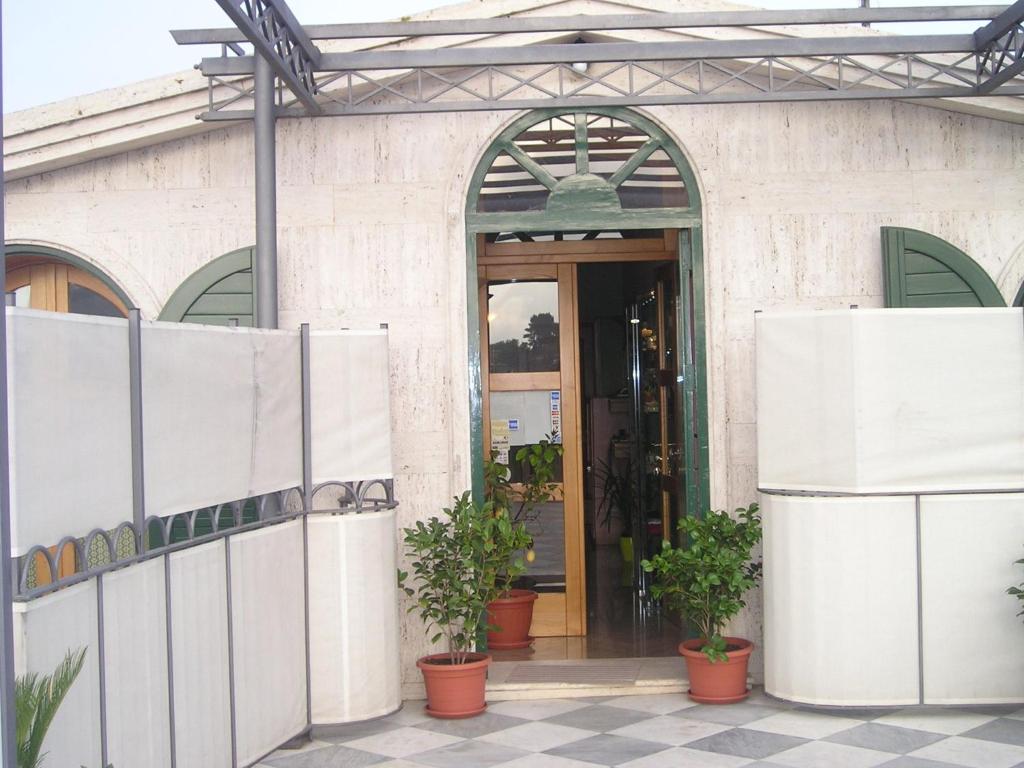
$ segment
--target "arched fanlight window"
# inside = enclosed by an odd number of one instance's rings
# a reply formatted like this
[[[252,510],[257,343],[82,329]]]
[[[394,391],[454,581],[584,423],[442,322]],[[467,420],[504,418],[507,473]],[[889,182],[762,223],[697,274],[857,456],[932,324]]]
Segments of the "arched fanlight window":
[[[513,124],[495,140],[479,167],[474,182],[475,196],[467,213],[477,229],[500,225],[506,219],[520,226],[525,223],[553,229],[600,229],[613,222],[618,227],[679,227],[682,219],[699,215],[699,198],[690,168],[676,146],[654,123],[626,110],[600,109],[570,111],[546,116],[529,115]]]
[[[227,253],[200,268],[186,279],[174,292],[161,311],[159,319],[172,322],[186,322],[221,325],[227,325],[232,319],[242,326],[255,326],[255,282],[252,269],[253,247],[248,247]]]

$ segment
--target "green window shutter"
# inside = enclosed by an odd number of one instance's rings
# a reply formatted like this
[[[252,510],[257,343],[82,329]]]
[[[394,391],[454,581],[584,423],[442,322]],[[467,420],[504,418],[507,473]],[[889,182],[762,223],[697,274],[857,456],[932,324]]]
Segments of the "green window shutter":
[[[167,321],[227,325],[230,318],[237,318],[239,326],[255,326],[255,283],[252,268],[253,248],[244,248],[223,255],[193,273],[176,289],[160,313],[159,319]]]
[[[1006,303],[995,284],[982,267],[964,252],[942,239],[918,230],[894,227],[883,227],[881,231],[884,272],[885,307],[1005,307]]]

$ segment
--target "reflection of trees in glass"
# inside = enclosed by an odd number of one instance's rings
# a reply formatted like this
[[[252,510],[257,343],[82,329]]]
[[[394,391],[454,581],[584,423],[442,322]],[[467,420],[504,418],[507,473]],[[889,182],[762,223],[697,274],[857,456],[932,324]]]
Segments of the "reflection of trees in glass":
[[[531,316],[523,335],[523,341],[512,339],[495,342],[490,345],[490,370],[495,373],[514,372],[552,371],[559,370],[559,325],[551,313],[544,312]]]

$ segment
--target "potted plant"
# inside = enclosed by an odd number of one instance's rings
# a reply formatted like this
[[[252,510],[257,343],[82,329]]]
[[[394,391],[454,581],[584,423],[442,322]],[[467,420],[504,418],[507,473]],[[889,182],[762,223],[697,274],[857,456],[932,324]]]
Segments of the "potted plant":
[[[16,751],[18,768],[39,768],[43,764],[45,755],[42,751],[43,743],[52,721],[84,665],[86,649],[82,648],[76,651],[69,651],[51,675],[41,675],[33,673],[18,676],[15,682],[15,691]]]
[[[537,591],[513,587],[513,582],[527,570],[524,559],[532,561],[534,556],[532,536],[527,532],[525,524],[536,507],[553,499],[557,490],[555,479],[555,464],[563,454],[563,447],[547,438],[538,443],[520,448],[514,458],[524,469],[524,483],[513,485],[509,468],[498,461],[496,452],[485,466],[485,495],[497,511],[504,511],[512,523],[512,533],[495,541],[496,580],[499,588],[497,596],[488,603],[488,649],[501,650],[528,648],[534,639],[529,633],[532,622],[534,604],[538,598]]]
[[[408,611],[418,611],[429,632],[436,630],[430,642],[444,640],[448,651],[423,657],[416,661],[425,681],[429,715],[442,718],[470,717],[484,712],[486,672],[491,660],[489,655],[473,651],[478,634],[484,626],[487,604],[497,596],[496,576],[499,564],[498,560],[517,538],[516,529],[505,510],[495,508],[492,502],[478,503],[466,492],[449,508],[444,509],[444,518],[434,517],[403,530],[405,546],[412,559],[412,575],[399,571],[399,584],[415,601]]]
[[[690,686],[690,698],[701,703],[712,704],[737,702],[747,698],[747,665],[754,645],[746,639],[722,636],[725,626],[745,605],[744,594],[756,585],[761,573],[761,563],[752,561],[751,552],[761,539],[761,527],[758,506],[755,502],[745,509],[739,507],[734,518],[724,511],[710,511],[702,517],[683,517],[678,524],[684,546],[676,548],[664,540],[661,553],[641,563],[645,571],[654,574],[652,593],[656,599],[662,599],[667,607],[678,610],[698,632],[698,637],[681,643],[678,650],[686,660]]]
[[[1024,617],[1024,581],[1017,587],[1011,587],[1007,589],[1007,593],[1018,598],[1021,602],[1021,611],[1016,615]],[[1024,559],[1016,561],[1016,564],[1024,565]]]
[[[633,545],[632,532],[633,516],[637,506],[636,495],[635,468],[631,458],[627,457],[621,466],[598,459],[595,475],[602,488],[602,497],[597,509],[598,523],[610,531],[614,520],[621,520],[623,526],[619,541],[620,552],[624,563],[633,563]]]

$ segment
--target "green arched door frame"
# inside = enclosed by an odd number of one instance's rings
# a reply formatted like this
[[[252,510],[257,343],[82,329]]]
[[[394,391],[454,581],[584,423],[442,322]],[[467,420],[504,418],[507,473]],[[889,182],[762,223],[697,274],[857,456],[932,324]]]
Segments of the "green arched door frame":
[[[706,381],[706,337],[701,200],[696,175],[675,140],[655,122],[629,109],[613,107],[592,107],[586,108],[537,110],[517,118],[503,130],[482,155],[471,178],[466,206],[467,240],[467,318],[472,479],[473,494],[479,499],[483,493],[483,414],[477,274],[477,235],[504,232],[529,232],[662,229],[679,230],[679,265],[683,322],[679,324],[678,350],[690,349],[688,333],[693,335],[693,361],[685,361],[681,395],[687,407],[684,429],[693,424],[696,431],[696,447],[686,451],[686,487],[687,509],[702,512],[710,507],[710,487],[707,386]],[[559,116],[591,114],[615,118],[642,130],[671,158],[688,193],[688,208],[596,209],[587,188],[577,192],[577,205],[573,205],[573,194],[559,194],[558,210],[500,213],[478,213],[476,205],[487,172],[501,152],[508,152],[509,146],[521,132],[543,120]],[[577,122],[577,146],[582,138]],[[687,449],[694,444],[692,440],[683,440]],[[693,316],[692,329],[684,319]]]
[[[252,269],[253,247],[250,246],[226,253],[198,269],[182,282],[167,301],[160,313],[158,320],[174,322],[184,322],[199,300],[207,296],[210,289],[233,275],[247,271],[251,271],[251,289],[246,292],[250,295],[251,307],[249,312],[218,311],[213,314],[223,317],[226,324],[228,316],[252,316],[252,325],[257,325],[256,308],[254,299],[256,292],[256,274]]]
[[[12,242],[5,244],[5,253],[7,258],[15,256],[28,256],[41,257],[62,262],[77,268],[91,275],[100,281],[115,294],[125,307],[132,308],[134,304],[123,289],[115,282],[113,278],[91,263],[79,257],[57,248],[53,247]]]

